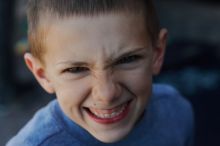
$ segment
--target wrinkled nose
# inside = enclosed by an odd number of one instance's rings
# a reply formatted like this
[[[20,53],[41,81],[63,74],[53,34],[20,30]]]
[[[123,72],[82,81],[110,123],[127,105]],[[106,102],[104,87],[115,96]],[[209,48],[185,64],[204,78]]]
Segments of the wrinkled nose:
[[[92,95],[95,100],[96,101],[106,105],[115,102],[121,95],[121,89],[119,83],[117,83],[112,76],[112,75],[105,72],[99,72],[94,78],[93,83],[93,88]]]

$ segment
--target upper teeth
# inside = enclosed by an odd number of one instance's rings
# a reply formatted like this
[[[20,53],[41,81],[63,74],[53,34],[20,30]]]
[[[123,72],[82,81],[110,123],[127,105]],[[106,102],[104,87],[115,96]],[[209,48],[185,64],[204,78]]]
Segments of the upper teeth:
[[[119,109],[121,110],[115,111],[113,112],[108,114],[106,113],[99,113],[95,111],[91,111],[93,114],[100,118],[112,118],[117,116],[123,112],[125,108],[125,105],[124,105]]]

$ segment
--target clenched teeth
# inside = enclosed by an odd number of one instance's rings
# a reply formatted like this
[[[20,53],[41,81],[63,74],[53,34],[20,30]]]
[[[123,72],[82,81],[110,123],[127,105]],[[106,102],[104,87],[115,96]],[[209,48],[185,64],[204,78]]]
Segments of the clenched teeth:
[[[90,110],[93,114],[99,118],[105,119],[117,117],[119,115],[124,111],[127,104],[124,104],[120,109],[111,113],[106,114],[108,113],[103,113]]]

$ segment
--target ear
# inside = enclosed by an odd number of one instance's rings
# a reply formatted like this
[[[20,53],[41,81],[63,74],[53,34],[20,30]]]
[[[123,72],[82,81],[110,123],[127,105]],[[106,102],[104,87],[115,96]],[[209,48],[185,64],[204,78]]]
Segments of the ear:
[[[153,75],[155,75],[159,74],[161,68],[163,63],[166,46],[168,33],[169,32],[165,29],[161,29],[159,34],[158,39],[156,46],[153,51],[154,51],[153,54],[154,52],[153,59]]]
[[[52,94],[53,92],[54,94],[54,89],[51,82],[50,81],[47,77],[46,74],[44,66],[40,61],[31,55],[31,53],[25,53],[24,58],[26,64],[29,69],[33,74],[36,79],[39,83],[47,92]]]

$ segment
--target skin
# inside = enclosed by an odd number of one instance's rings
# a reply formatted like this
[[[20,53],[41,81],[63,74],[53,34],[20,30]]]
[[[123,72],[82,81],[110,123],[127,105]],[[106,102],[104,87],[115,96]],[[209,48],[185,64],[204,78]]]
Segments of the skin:
[[[88,131],[92,135],[99,140],[105,143],[113,143],[125,137],[132,129],[143,112],[148,103],[151,94],[152,76],[159,73],[163,59],[166,43],[167,31],[163,28],[158,35],[158,41],[157,45],[153,47],[147,32],[143,17],[124,13],[118,13],[117,15],[113,14],[107,14],[93,17],[79,16],[60,19],[45,18],[43,21],[48,27],[45,43],[46,49],[44,56],[44,65],[38,59],[33,57],[30,53],[25,53],[25,60],[28,67],[32,72],[42,87],[49,93],[55,93],[58,101],[64,113],[76,123]],[[88,109],[92,112],[96,112],[99,114],[110,114],[113,112],[117,112],[126,104],[127,113],[117,121],[108,123],[100,123],[93,119],[88,113]]]

